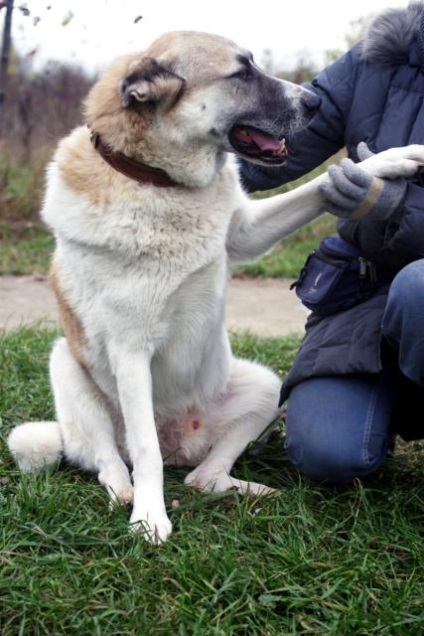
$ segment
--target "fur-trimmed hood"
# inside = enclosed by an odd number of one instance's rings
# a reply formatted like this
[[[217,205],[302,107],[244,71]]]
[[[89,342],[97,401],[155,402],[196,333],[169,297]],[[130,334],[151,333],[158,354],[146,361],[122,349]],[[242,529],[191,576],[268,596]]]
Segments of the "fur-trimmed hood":
[[[362,58],[369,62],[384,64],[401,64],[407,62],[410,58],[411,48],[416,48],[416,62],[424,66],[424,0],[415,0],[404,9],[389,9],[379,15],[370,22],[365,30],[361,45]]]

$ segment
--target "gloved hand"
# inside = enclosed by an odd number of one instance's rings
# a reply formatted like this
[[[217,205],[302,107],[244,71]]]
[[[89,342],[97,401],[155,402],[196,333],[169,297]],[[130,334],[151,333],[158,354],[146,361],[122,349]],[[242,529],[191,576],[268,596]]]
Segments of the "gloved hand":
[[[405,195],[406,185],[406,179],[402,177],[391,180],[372,177],[360,168],[360,164],[356,164],[351,160],[346,158],[341,161],[339,166],[333,165],[328,168],[329,181],[321,185],[319,189],[325,197],[328,211],[341,218],[360,219],[369,214],[375,215],[381,220],[386,220],[398,209]],[[358,155],[361,161],[366,159],[373,155],[365,143],[359,143],[358,148]]]
[[[365,142],[360,142],[357,147],[357,153],[358,157],[361,162],[375,155],[375,153],[370,150],[368,146]]]

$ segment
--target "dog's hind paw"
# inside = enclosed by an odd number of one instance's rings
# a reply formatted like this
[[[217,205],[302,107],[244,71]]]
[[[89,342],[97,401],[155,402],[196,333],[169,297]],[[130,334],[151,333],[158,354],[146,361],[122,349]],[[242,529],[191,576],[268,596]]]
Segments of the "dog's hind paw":
[[[267,496],[278,492],[278,490],[259,483],[249,481],[245,481],[232,478],[233,486],[242,494],[250,495],[254,496],[259,497]]]
[[[223,492],[227,490],[234,489],[243,495],[264,496],[276,492],[276,490],[262,484],[237,479],[228,474],[220,468],[200,465],[185,477],[185,484],[207,492]]]
[[[222,492],[234,488],[231,477],[220,467],[207,467],[201,464],[188,474],[183,482],[187,485],[206,492]]]

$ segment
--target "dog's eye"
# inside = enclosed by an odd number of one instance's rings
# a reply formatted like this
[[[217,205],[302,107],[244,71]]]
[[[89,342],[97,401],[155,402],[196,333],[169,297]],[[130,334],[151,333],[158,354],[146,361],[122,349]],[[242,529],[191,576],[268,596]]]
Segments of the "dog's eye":
[[[239,79],[246,81],[250,79],[252,74],[251,73],[250,69],[248,67],[244,67],[244,68],[230,75],[230,78],[234,78]]]

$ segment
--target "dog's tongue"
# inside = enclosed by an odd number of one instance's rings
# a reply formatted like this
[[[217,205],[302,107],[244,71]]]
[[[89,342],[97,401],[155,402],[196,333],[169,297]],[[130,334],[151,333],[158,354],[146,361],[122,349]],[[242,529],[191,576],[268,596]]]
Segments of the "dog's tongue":
[[[263,152],[269,152],[282,155],[287,154],[287,151],[285,145],[285,140],[280,140],[257,129],[250,127],[241,128],[241,127],[234,131],[238,139],[244,143],[253,143]]]

